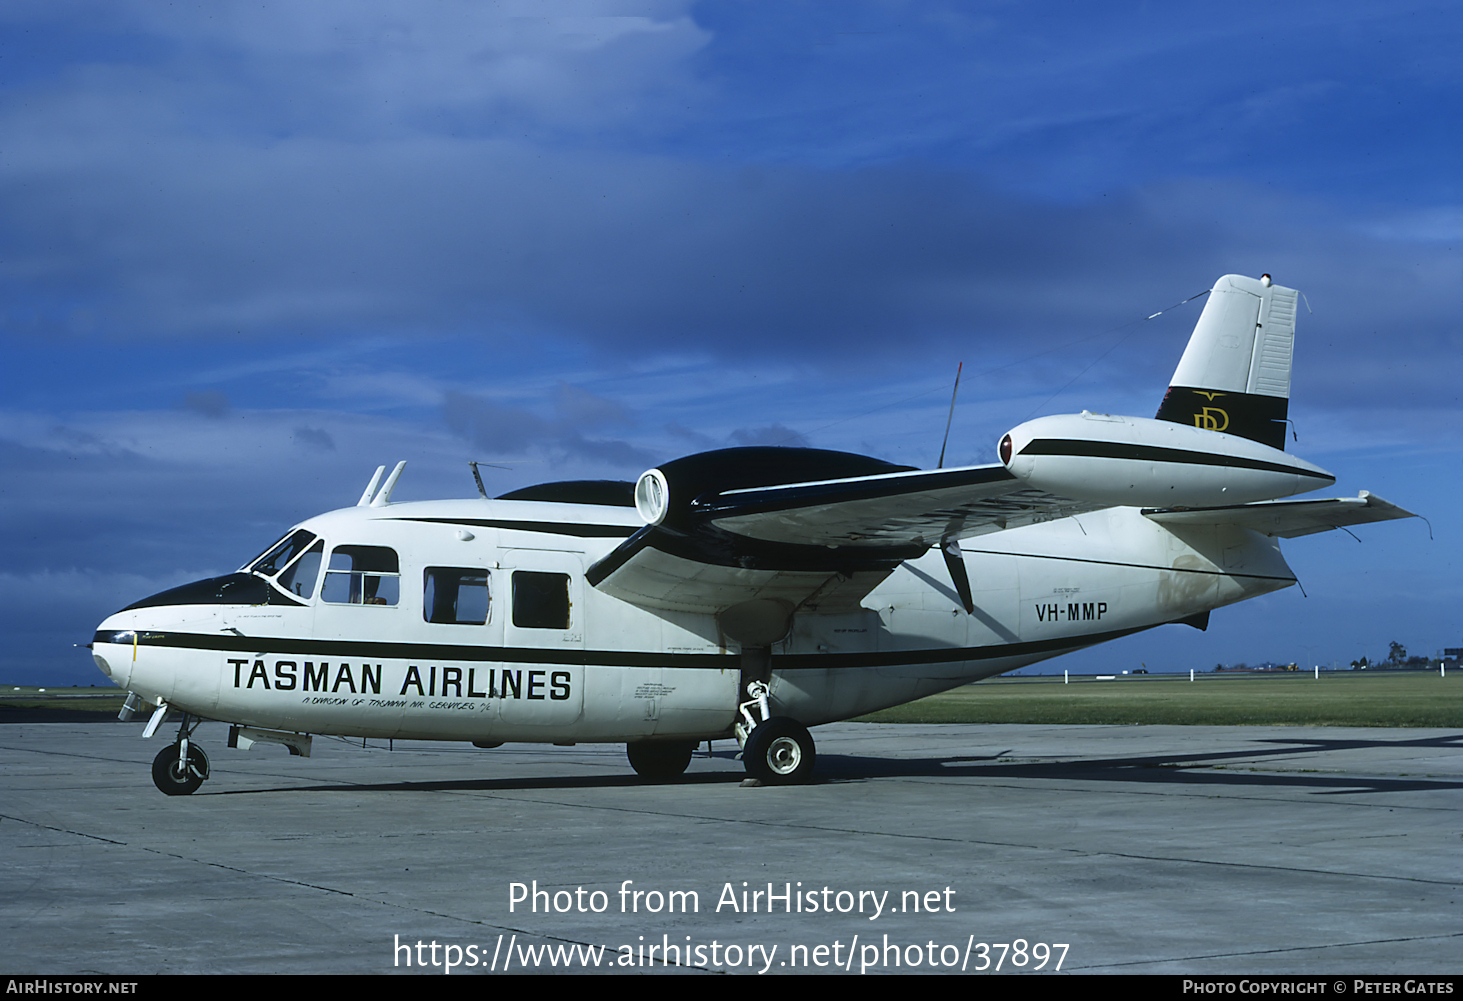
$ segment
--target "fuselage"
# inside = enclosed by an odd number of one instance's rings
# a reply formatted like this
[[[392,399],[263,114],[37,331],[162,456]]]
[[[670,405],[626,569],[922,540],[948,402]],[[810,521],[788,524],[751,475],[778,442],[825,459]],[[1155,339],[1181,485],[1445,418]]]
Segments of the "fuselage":
[[[646,609],[595,590],[583,574],[643,525],[632,507],[506,500],[459,500],[349,507],[307,520],[237,575],[165,592],[109,617],[98,628],[92,651],[103,673],[152,704],[164,702],[191,715],[250,726],[321,734],[472,741],[621,742],[663,738],[702,739],[730,735],[738,706],[743,652],[710,614]],[[810,726],[871,712],[1163,623],[1176,622],[1295,582],[1274,540],[1245,529],[1215,525],[1176,531],[1154,523],[1135,508],[1116,507],[967,540],[961,545],[975,605],[967,614],[938,550],[899,566],[847,614],[796,613],[788,634],[771,646],[770,700],[774,711]]]

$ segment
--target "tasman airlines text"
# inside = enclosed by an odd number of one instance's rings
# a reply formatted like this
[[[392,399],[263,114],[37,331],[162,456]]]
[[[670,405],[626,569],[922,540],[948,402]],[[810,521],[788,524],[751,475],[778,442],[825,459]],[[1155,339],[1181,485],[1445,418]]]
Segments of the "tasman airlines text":
[[[396,695],[469,699],[513,699],[565,701],[571,697],[572,672],[528,669],[467,668],[409,665]],[[291,691],[382,695],[383,664],[313,661],[274,660],[272,675],[265,659],[230,659],[234,688]]]

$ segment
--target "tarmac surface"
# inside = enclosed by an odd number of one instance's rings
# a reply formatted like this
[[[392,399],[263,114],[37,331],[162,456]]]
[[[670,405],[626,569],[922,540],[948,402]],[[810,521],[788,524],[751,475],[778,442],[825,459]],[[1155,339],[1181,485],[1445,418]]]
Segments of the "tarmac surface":
[[[295,973],[708,972],[830,973],[1033,972],[1089,973],[1403,975],[1458,974],[1463,960],[1463,733],[1436,729],[838,724],[819,728],[816,784],[798,788],[747,788],[730,740],[699,754],[680,783],[640,784],[618,746],[467,745],[316,739],[312,758],[292,757],[278,744],[229,751],[223,724],[205,724],[195,733],[211,757],[213,777],[192,797],[164,797],[150,782],[150,763],[175,728],[144,742],[140,723],[17,723],[0,728],[0,917],[7,974]]]

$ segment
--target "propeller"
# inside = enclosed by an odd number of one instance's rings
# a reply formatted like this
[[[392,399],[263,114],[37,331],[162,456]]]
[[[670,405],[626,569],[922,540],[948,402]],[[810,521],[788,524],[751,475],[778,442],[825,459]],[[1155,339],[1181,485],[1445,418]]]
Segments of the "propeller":
[[[974,609],[972,590],[966,568],[957,538],[948,537],[942,541],[941,549],[946,567],[967,614],[972,614]],[[957,365],[957,373],[952,391],[952,397],[937,468],[942,468],[953,418],[953,413],[960,379],[963,368],[963,361]]]

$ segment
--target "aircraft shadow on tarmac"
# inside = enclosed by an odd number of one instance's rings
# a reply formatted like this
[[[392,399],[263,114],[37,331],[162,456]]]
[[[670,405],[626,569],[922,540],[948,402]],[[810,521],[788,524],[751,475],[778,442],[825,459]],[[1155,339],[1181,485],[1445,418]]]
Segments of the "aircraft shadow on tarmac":
[[[1463,789],[1463,780],[1346,774],[1345,765],[1327,773],[1311,770],[1281,772],[1268,769],[1284,767],[1278,763],[1268,766],[1265,759],[1292,756],[1299,752],[1330,752],[1374,748],[1434,748],[1441,751],[1463,749],[1463,734],[1405,740],[1362,740],[1278,739],[1259,741],[1269,748],[1250,747],[1233,751],[1036,761],[1012,760],[1006,757],[872,758],[828,755],[819,758],[819,780],[840,781],[889,777],[998,777],[1055,780],[1308,788],[1319,794]],[[1326,767],[1323,759],[1312,758],[1308,763]]]
[[[1158,783],[1259,788],[1303,788],[1321,795],[1463,789],[1463,780],[1451,778],[1388,777],[1350,774],[1344,765],[1324,773],[1324,753],[1366,749],[1433,749],[1440,751],[1463,749],[1463,734],[1398,740],[1278,738],[1259,741],[1245,748],[1230,751],[1037,761],[1010,760],[1010,750],[991,755],[880,757],[830,753],[820,754],[813,785],[826,785],[889,778],[1012,778],[1059,781]],[[652,784],[630,772],[623,774],[564,776],[545,775],[473,779],[363,783],[333,782],[248,789],[216,789],[203,795],[243,795],[286,792],[492,791],[630,788]],[[745,776],[739,767],[725,772],[692,772],[658,785],[737,785]],[[1308,752],[1307,769],[1287,772],[1268,771],[1266,761],[1292,756]],[[736,766],[734,751],[717,751],[710,757]]]

